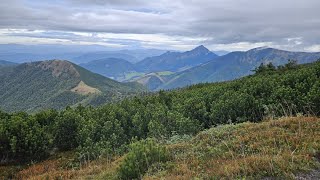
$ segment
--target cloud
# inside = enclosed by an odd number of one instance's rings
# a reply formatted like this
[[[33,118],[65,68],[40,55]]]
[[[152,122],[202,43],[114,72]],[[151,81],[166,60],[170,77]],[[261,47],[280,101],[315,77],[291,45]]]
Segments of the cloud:
[[[64,42],[64,44],[67,43],[96,44],[103,45],[111,47],[121,47],[144,48],[149,48],[172,49],[181,49],[186,50],[191,48],[197,43],[206,39],[194,38],[179,36],[171,36],[159,34],[137,34],[115,33],[102,33],[80,32],[49,31],[39,30],[32,31],[25,29],[11,29],[9,30],[0,30],[0,41],[8,41],[10,38],[14,40],[20,39],[27,40],[28,38],[33,41],[37,38],[36,42],[45,42],[44,39],[50,39],[50,42],[55,41],[58,43]],[[6,37],[6,40],[3,39]]]
[[[201,44],[208,46],[213,50],[243,50],[260,45],[267,45],[290,50],[296,50],[319,51],[320,39],[320,21],[319,0],[306,0],[302,1],[282,0],[257,1],[247,0],[167,0],[159,0],[155,1],[145,0],[59,0],[52,1],[45,0],[11,0],[6,3],[0,3],[0,28],[6,30],[15,29],[44,31],[42,32],[21,33],[14,32],[2,34],[2,40],[23,37],[26,42],[28,38],[54,39],[58,39],[69,42],[108,43],[129,46],[133,45],[143,47],[185,49]]]

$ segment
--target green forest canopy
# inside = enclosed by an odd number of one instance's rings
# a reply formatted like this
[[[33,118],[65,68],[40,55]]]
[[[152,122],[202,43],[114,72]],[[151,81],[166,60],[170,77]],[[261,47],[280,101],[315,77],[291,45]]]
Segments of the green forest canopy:
[[[173,91],[163,91],[149,96],[128,98],[120,102],[107,104],[96,108],[79,106],[75,108],[68,107],[63,111],[49,110],[42,111],[35,114],[28,114],[24,112],[8,113],[0,112],[0,157],[7,161],[24,162],[32,160],[37,160],[47,157],[50,151],[56,148],[60,150],[77,150],[79,160],[88,160],[103,156],[110,156],[123,153],[127,150],[127,146],[133,139],[138,140],[153,137],[159,139],[166,139],[173,135],[194,134],[202,130],[219,124],[236,123],[248,121],[257,122],[266,118],[303,114],[320,115],[320,61],[311,64],[286,66],[264,70],[259,70],[256,74],[236,80],[227,82],[200,84]]]

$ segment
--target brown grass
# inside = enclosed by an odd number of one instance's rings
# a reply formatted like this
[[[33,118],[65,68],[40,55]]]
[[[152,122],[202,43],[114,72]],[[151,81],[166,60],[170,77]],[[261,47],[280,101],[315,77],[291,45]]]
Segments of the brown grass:
[[[77,86],[70,90],[73,92],[83,95],[93,94],[100,93],[101,91],[95,88],[91,87],[87,85],[82,81],[80,81],[80,82]]]
[[[70,166],[74,158],[74,153],[71,152],[67,153],[62,153],[59,158],[55,158],[38,163],[27,168],[17,173],[15,177],[17,179],[30,179],[34,180],[51,179],[97,179],[97,175],[106,176],[115,172],[118,165],[122,158],[116,158],[116,160],[112,161],[104,159],[100,159],[83,165],[79,168]]]
[[[320,166],[315,157],[320,150],[320,119],[316,118],[298,117],[296,118],[288,118],[259,123],[246,123],[235,125],[228,125],[208,130],[201,133],[187,144],[177,145],[170,146],[171,152],[175,154],[173,162],[175,168],[171,169],[164,175],[147,175],[144,179],[190,179],[194,178],[207,179],[233,179],[240,178],[255,179],[265,177],[273,177],[294,178],[297,172],[304,172]]]

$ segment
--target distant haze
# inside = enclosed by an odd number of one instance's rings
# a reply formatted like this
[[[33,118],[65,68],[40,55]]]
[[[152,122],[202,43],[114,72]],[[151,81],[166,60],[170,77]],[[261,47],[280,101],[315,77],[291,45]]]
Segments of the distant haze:
[[[69,60],[78,64],[79,63],[89,62],[90,61],[103,58],[112,57],[122,58],[130,62],[134,63],[139,61],[147,57],[157,56],[167,51],[166,50],[150,49],[119,49],[109,48],[105,46],[97,45],[72,45],[50,44],[22,45],[17,44],[0,44],[0,60],[5,60],[14,62],[18,63],[25,62],[47,60],[56,59],[60,59]]]

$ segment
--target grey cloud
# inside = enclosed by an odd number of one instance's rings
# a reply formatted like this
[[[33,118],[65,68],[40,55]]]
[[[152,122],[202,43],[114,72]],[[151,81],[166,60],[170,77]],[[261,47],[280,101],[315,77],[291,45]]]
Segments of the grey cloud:
[[[174,1],[166,0],[151,1],[147,0],[69,0],[54,4],[49,1],[36,7],[31,5],[30,1],[15,0],[0,4],[0,28],[13,28],[54,30],[63,31],[96,32],[121,33],[150,34],[164,34],[172,36],[181,36],[199,38],[205,38],[204,43],[211,44],[227,44],[241,42],[249,42],[253,43],[262,42],[271,42],[275,44],[283,45],[294,42],[286,42],[285,39],[300,37],[302,43],[299,47],[315,45],[320,43],[320,12],[318,9],[320,6],[320,0],[306,0],[302,1],[282,0],[257,1],[249,0],[178,0]]]
[[[143,5],[145,5],[147,1],[141,0],[67,0],[70,4],[75,5],[95,5],[99,6],[104,5],[118,7],[133,7]]]
[[[46,6],[39,9],[30,8],[17,3],[11,3],[8,5],[0,5],[0,27],[3,28],[24,28],[54,30],[76,31],[91,32],[100,32],[123,33],[159,33],[173,31],[173,30],[177,31],[175,24],[173,20],[170,16],[151,13],[110,9],[103,10],[81,9],[82,10],[64,7],[50,6]]]

